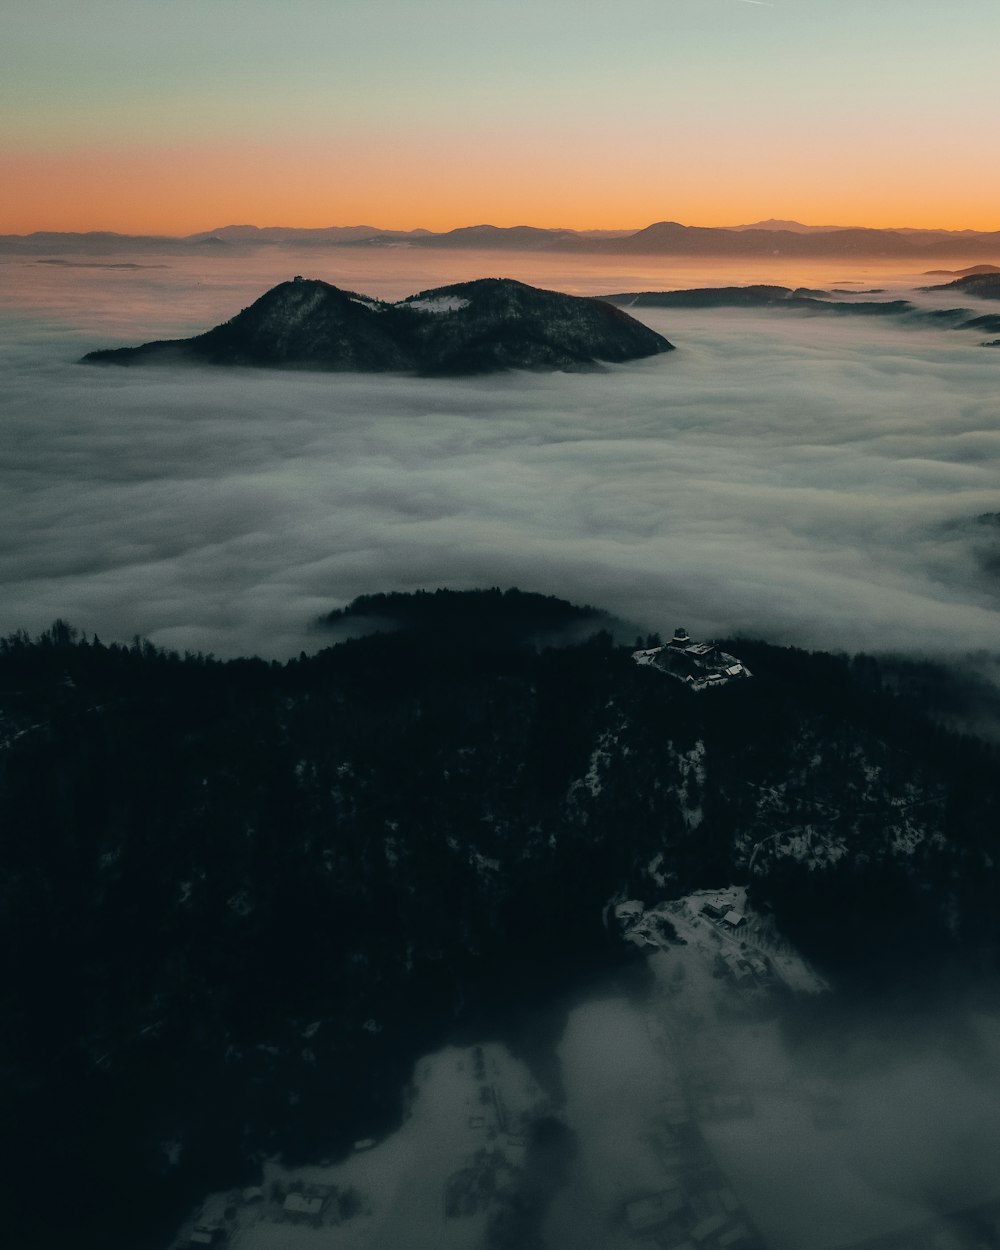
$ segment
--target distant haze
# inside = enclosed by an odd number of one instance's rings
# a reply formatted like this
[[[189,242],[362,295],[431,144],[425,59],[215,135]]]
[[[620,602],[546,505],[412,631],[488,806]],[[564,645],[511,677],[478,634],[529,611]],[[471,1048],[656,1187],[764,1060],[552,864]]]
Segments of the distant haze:
[[[981,348],[976,333],[908,326],[891,318],[826,318],[735,310],[643,310],[642,319],[678,344],[676,353],[595,374],[511,375],[466,381],[220,370],[106,370],[75,364],[86,350],[201,330],[235,313],[277,280],[304,269],[308,256],[268,255],[232,263],[159,258],[168,268],[97,270],[8,261],[3,266],[2,406],[5,431],[2,631],[42,628],[58,615],[108,640],[142,634],[171,647],[284,657],[322,644],[309,622],[364,591],[513,584],[603,606],[644,628],[723,634],[741,631],[807,646],[955,651],[995,646],[998,594],[993,534],[972,519],[999,509],[996,351]],[[761,279],[760,269],[618,261],[393,251],[339,256],[337,270],[313,263],[311,274],[379,297],[394,298],[447,281],[497,272],[580,294]],[[934,308],[955,304],[954,292],[913,295],[921,276],[817,266],[764,275],[785,283],[882,285]]]

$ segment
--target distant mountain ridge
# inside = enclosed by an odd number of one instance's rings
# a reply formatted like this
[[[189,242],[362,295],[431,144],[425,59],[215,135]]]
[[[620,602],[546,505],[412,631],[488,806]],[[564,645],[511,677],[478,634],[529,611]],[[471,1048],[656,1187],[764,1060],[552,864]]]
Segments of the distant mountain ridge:
[[[987,271],[969,273],[952,281],[938,285],[921,288],[926,291],[940,291],[955,290],[986,299],[1000,299],[1000,272]]]
[[[915,306],[907,300],[875,301],[847,301],[831,299],[826,291],[803,288],[794,289],[777,285],[750,285],[735,287],[701,288],[666,291],[647,291],[609,294],[602,297],[609,302],[623,308],[659,307],[664,308],[776,308],[844,315],[900,315],[913,312]]]
[[[186,363],[362,372],[411,371],[436,375],[481,373],[507,369],[573,369],[605,362],[619,363],[672,350],[672,343],[608,303],[539,289],[508,279],[481,279],[430,290],[390,305],[324,282],[298,277],[273,288],[229,321],[189,339],[148,342],[138,347],[93,351],[82,362],[103,364]]]
[[[388,247],[537,251],[758,258],[871,258],[924,260],[943,258],[986,260],[1000,256],[1000,231],[978,232],[912,228],[882,229],[864,227],[810,226],[790,220],[771,219],[757,223],[726,228],[691,226],[668,220],[655,222],[638,231],[576,230],[525,225],[502,227],[484,223],[438,232],[422,229],[392,230],[366,225],[301,228],[275,226],[229,225],[183,237],[122,235],[112,232],[48,232],[0,236],[0,252],[39,256],[57,249],[81,248],[102,253],[125,250],[196,251],[263,246]]]

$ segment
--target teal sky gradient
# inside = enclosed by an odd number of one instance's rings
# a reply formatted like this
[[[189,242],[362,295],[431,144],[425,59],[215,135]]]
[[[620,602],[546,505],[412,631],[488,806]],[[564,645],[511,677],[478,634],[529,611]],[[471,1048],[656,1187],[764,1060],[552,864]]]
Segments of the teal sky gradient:
[[[18,0],[5,12],[0,57],[0,133],[5,153],[46,171],[99,149],[104,162],[159,159],[178,168],[211,150],[257,152],[266,172],[271,147],[284,156],[274,168],[282,178],[293,150],[325,151],[347,177],[364,178],[381,150],[390,162],[404,144],[415,169],[439,170],[450,152],[480,182],[484,215],[491,201],[487,146],[495,149],[497,184],[524,181],[526,209],[538,200],[549,152],[561,153],[560,179],[578,169],[593,212],[553,193],[550,221],[524,213],[539,224],[635,225],[651,219],[717,203],[716,222],[744,217],[774,182],[770,213],[788,215],[787,189],[800,171],[802,199],[822,204],[823,178],[852,184],[857,218],[880,219],[911,204],[905,223],[986,226],[1000,189],[991,134],[997,112],[1000,3],[993,0],[774,0],[771,6],[736,0],[629,0],[615,4],[557,0],[408,0],[266,3],[226,0],[127,0]],[[447,217],[445,204],[432,204],[405,220],[374,190],[367,218],[391,226]],[[594,171],[604,165],[610,177],[636,183],[619,188],[620,211],[610,220],[611,199],[593,195]],[[965,167],[968,177],[952,187],[955,220],[938,222],[944,187],[928,199],[935,177],[955,181]],[[31,188],[19,188],[23,206],[9,206],[0,229],[25,228]],[[661,186],[662,210],[650,217],[657,161],[673,165]],[[289,212],[301,218],[306,186],[289,187]],[[672,207],[670,197],[693,181],[704,187],[700,200],[687,189]],[[831,209],[843,218],[843,201],[830,194]]]

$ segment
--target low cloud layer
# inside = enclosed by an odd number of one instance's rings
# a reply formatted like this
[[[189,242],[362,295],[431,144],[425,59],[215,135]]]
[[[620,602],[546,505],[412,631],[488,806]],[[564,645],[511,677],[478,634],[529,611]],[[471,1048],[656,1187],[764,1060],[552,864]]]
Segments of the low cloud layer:
[[[748,633],[807,646],[958,651],[995,646],[999,586],[958,521],[1000,508],[999,357],[962,332],[775,313],[645,310],[642,319],[676,343],[678,352],[601,373],[446,380],[191,369],[96,370],[73,363],[87,349],[202,328],[245,305],[269,283],[250,269],[199,288],[195,273],[177,268],[140,274],[22,266],[5,310],[2,399],[6,453],[0,475],[5,511],[0,550],[4,594],[0,630],[38,630],[59,615],[107,640],[142,634],[170,647],[282,657],[323,644],[309,624],[318,614],[371,590],[512,585],[594,603],[652,630],[684,624],[695,634]],[[369,275],[321,275],[390,298],[456,275],[418,272],[389,278],[390,257]],[[614,279],[593,273],[574,286],[600,289]]]

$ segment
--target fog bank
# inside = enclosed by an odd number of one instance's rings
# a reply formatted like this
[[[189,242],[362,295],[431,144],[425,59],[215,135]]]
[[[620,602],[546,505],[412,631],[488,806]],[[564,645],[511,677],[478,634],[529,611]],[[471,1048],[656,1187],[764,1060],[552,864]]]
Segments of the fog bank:
[[[0,475],[5,521],[0,547],[4,600],[0,630],[41,629],[59,615],[109,641],[143,633],[164,646],[283,657],[323,644],[308,626],[318,614],[371,590],[512,585],[597,604],[650,629],[684,624],[699,635],[744,632],[813,647],[969,650],[994,646],[998,584],[959,522],[1000,508],[997,385],[1000,357],[961,332],[774,313],[644,310],[642,319],[678,345],[671,355],[591,374],[512,375],[443,381],[410,377],[82,367],[74,363],[85,349],[197,330],[237,311],[263,289],[264,261],[217,273],[213,282],[173,261],[173,269],[124,272],[21,265],[5,300],[2,399],[6,455]],[[322,275],[393,298],[455,275],[425,271],[438,257],[395,258],[367,258],[368,274]],[[609,286],[636,273],[578,273],[576,286]]]

